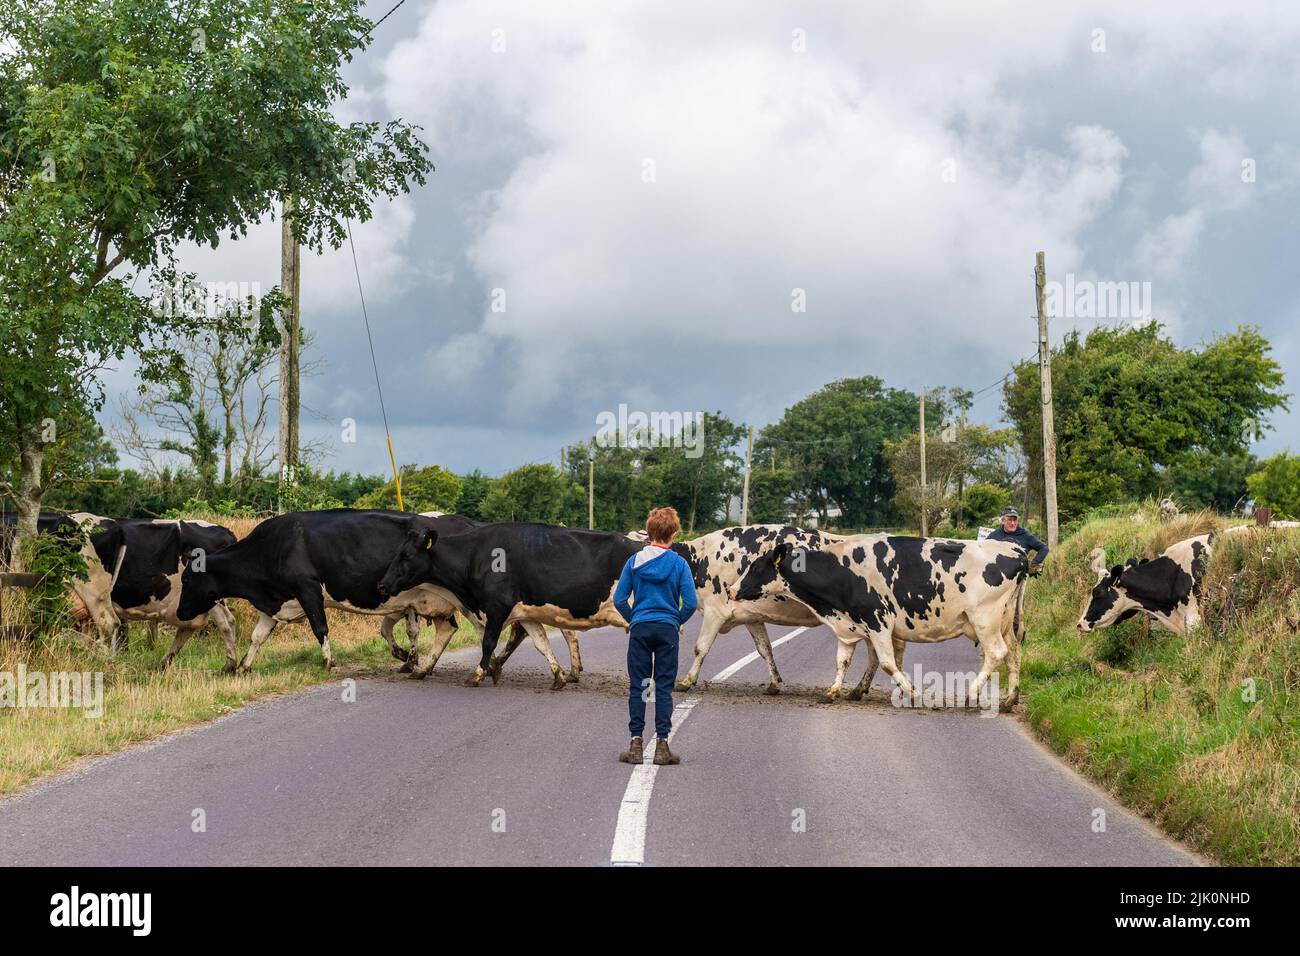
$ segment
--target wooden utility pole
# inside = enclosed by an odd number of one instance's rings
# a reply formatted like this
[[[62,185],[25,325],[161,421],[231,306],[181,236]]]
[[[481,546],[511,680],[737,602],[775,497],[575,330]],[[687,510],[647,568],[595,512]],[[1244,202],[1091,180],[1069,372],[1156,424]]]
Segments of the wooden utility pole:
[[[1045,308],[1045,252],[1039,251],[1036,255],[1035,276],[1039,351],[1044,495],[1043,500],[1048,549],[1057,548],[1059,534],[1056,487],[1056,443],[1054,424],[1048,324]]]
[[[921,513],[920,524],[922,537],[928,536],[927,503],[927,473],[926,450],[926,433],[925,412],[926,394],[924,390],[920,393],[920,453]]]
[[[748,427],[747,447],[745,461],[742,497],[741,526],[748,524],[750,483],[753,437],[753,425]]]
[[[588,462],[589,467],[588,482],[588,525],[589,529],[594,529],[594,456],[589,449]]]
[[[281,340],[279,358],[279,454],[281,482],[296,483],[299,457],[299,349],[300,327],[300,247],[293,234],[291,219],[293,215],[294,203],[292,197],[285,196],[282,205],[281,291],[287,300],[281,324]]]

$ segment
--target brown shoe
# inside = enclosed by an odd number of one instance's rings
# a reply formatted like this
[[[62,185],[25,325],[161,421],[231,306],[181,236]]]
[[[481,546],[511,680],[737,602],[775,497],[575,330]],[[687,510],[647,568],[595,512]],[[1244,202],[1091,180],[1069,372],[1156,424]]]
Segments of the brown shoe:
[[[680,763],[680,757],[670,751],[667,741],[663,739],[657,739],[656,748],[653,760],[655,765],[675,765]]]
[[[627,750],[621,753],[619,757],[620,761],[626,763],[639,764],[643,762],[644,755],[643,748],[643,742],[641,737],[633,737]]]

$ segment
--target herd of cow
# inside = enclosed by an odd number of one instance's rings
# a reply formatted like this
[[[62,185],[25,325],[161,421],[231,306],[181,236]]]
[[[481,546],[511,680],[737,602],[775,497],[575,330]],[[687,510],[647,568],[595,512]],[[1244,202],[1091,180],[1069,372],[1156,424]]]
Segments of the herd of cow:
[[[80,547],[90,573],[72,586],[102,639],[112,640],[125,621],[150,621],[174,627],[175,639],[161,661],[166,668],[191,635],[211,622],[227,647],[226,671],[246,672],[277,623],[306,620],[320,644],[326,668],[333,666],[326,608],[382,617],[381,633],[402,669],[421,679],[434,668],[464,616],[481,634],[481,657],[470,683],[499,678],[503,664],[527,635],[547,660],[556,690],[581,678],[578,632],[605,626],[626,627],[611,598],[624,562],[644,545],[644,535],[580,530],[533,523],[483,523],[453,514],[340,509],[283,514],[261,522],[241,541],[228,529],[204,521],[111,519],[83,513],[40,516],[38,532],[63,536]],[[744,624],[770,673],[766,693],[777,694],[781,683],[765,625],[828,626],[838,639],[836,676],[827,697],[839,698],[856,645],[866,642],[870,666],[848,698],[861,699],[879,667],[892,676],[904,694],[917,693],[901,670],[905,644],[969,637],[982,651],[982,667],[968,694],[976,698],[988,677],[1005,662],[1009,680],[1001,706],[1012,707],[1018,694],[1024,594],[1030,566],[1024,551],[1009,542],[878,535],[850,537],[774,524],[725,528],[673,546],[691,567],[702,618],[691,667],[677,689],[693,687],[716,636]],[[1215,536],[1208,534],[1178,542],[1156,558],[1105,568],[1104,553],[1089,556],[1098,579],[1078,627],[1085,632],[1142,612],[1180,633],[1197,621],[1197,591]],[[235,619],[224,602],[228,598],[244,599],[260,613],[244,657],[237,656]],[[567,676],[556,659],[544,629],[561,629],[571,657]],[[422,660],[418,645],[421,618],[435,627],[432,651]],[[404,619],[410,648],[398,646],[393,628]]]

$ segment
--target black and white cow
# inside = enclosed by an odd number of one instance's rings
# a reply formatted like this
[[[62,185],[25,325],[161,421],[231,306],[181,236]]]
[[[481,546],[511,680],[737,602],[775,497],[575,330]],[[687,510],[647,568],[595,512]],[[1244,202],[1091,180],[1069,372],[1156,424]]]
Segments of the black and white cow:
[[[625,561],[642,546],[623,534],[563,528],[533,523],[506,523],[483,525],[453,534],[443,534],[432,519],[414,518],[379,587],[383,594],[397,594],[425,584],[445,588],[471,613],[481,614],[485,621],[480,662],[470,683],[477,686],[486,674],[494,674],[492,653],[504,628],[518,623],[546,658],[553,674],[553,689],[562,689],[566,680],[545,636],[545,625],[568,631],[627,625],[613,605],[612,596]],[[436,656],[413,673],[423,678],[436,663]],[[577,669],[576,640],[569,642]]]
[[[456,631],[455,616],[460,604],[446,591],[434,585],[418,585],[384,595],[377,588],[414,519],[448,532],[472,528],[476,523],[460,516],[423,517],[394,511],[334,509],[314,512],[287,513],[262,522],[244,539],[206,558],[206,568],[187,567],[181,577],[181,592],[177,613],[185,620],[208,612],[224,597],[237,597],[246,600],[262,614],[253,631],[250,648],[235,669],[241,673],[250,669],[257,652],[278,623],[306,619],[321,645],[325,667],[333,667],[325,609],[329,607],[385,618],[384,635],[395,657],[418,663],[417,630],[409,623],[412,647],[409,655],[393,642],[391,624],[412,613],[435,620],[435,661]]]
[[[235,618],[223,602],[217,602],[207,613],[184,619],[177,614],[182,572],[187,564],[203,565],[209,556],[235,543],[237,537],[227,528],[204,521],[153,519],[115,519],[115,523],[122,530],[125,555],[111,592],[114,611],[122,621],[147,621],[175,628],[175,639],[161,660],[160,667],[166,669],[192,635],[212,622],[227,648],[226,672],[233,672],[237,662]]]
[[[782,593],[749,601],[734,601],[730,591],[758,557],[779,542],[787,542],[796,548],[817,549],[849,539],[830,533],[777,524],[763,524],[725,528],[686,542],[675,543],[673,547],[690,565],[699,603],[701,626],[695,642],[693,663],[687,675],[676,683],[676,690],[690,690],[698,681],[703,663],[718,634],[725,634],[738,625],[744,625],[750,633],[757,651],[769,668],[769,682],[764,692],[772,696],[779,693],[781,681],[765,624],[801,627],[818,626],[819,620],[806,606]]]
[[[1198,597],[1206,566],[1213,551],[1215,532],[1210,532],[1174,543],[1157,557],[1149,559],[1133,559],[1107,570],[1104,549],[1096,548],[1089,554],[1089,563],[1097,578],[1088,603],[1076,625],[1081,634],[1113,624],[1139,613],[1145,613],[1173,632],[1183,635],[1200,621]]]
[[[965,635],[981,646],[983,667],[968,690],[968,699],[976,699],[991,673],[1005,660],[1009,670],[1008,693],[1001,706],[1010,707],[1018,697],[1019,641],[1024,584],[1029,573],[1025,551],[1006,542],[889,536],[871,540],[843,540],[812,551],[783,541],[754,560],[732,592],[738,601],[774,600],[778,596],[793,597],[808,607],[838,638],[836,680],[826,693],[832,701],[841,695],[846,672],[858,642],[866,640],[874,656],[859,689],[868,687],[878,661],[907,697],[918,695],[902,671],[896,655],[904,642],[938,642]]]
[[[86,564],[87,580],[73,579],[69,587],[103,641],[111,644],[120,627],[120,621],[114,609],[111,595],[117,573],[125,558],[125,544],[122,528],[115,521],[84,512],[77,512],[68,515],[45,513],[38,516],[37,533],[51,535],[66,540],[80,552]],[[7,565],[10,559],[16,516],[7,513],[0,518],[5,531],[0,556]]]

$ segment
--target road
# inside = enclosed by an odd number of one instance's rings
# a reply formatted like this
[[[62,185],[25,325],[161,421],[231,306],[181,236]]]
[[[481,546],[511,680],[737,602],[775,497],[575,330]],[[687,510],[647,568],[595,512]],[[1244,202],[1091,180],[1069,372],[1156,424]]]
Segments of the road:
[[[734,668],[753,649],[745,629],[720,637],[704,670],[710,685],[676,697],[679,716],[672,743],[684,762],[672,768],[628,767],[615,759],[626,744],[624,633],[606,629],[583,637],[583,684],[553,692],[541,656],[525,641],[498,686],[463,687],[478,651],[449,654],[425,682],[396,675],[358,680],[350,703],[340,682],[253,705],[212,724],[88,764],[0,803],[0,865],[470,865],[475,864],[644,865],[1189,865],[1201,862],[1074,774],[1036,743],[1013,716],[981,717],[978,711],[896,710],[881,674],[867,701],[827,705],[819,697],[834,667],[834,637],[825,629],[772,628],[774,638],[792,635],[775,650],[786,688],[780,697],[761,696],[767,670],[759,660]],[[941,645],[909,647],[907,668],[973,671],[979,664],[973,644],[961,638]],[[686,671],[698,618],[686,627],[680,671]],[[850,674],[855,681],[866,664],[861,651]],[[554,640],[557,656],[568,663],[562,640]]]

